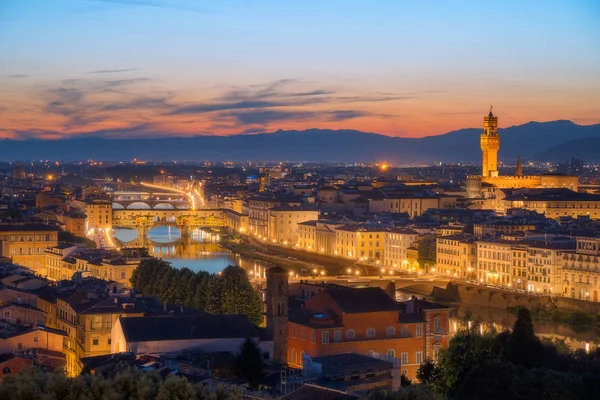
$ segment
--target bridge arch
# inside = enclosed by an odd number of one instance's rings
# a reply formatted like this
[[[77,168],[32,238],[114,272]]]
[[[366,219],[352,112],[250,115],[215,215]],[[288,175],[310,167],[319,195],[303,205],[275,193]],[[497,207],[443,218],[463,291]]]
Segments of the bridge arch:
[[[182,204],[178,206],[177,205],[177,209],[188,209],[190,208],[188,204]]]
[[[122,204],[118,203],[112,203],[112,207],[113,211],[115,209],[125,209],[125,208]]]
[[[159,203],[154,206],[154,209],[174,209],[176,208],[172,205],[174,204],[164,203]]]
[[[151,206],[144,202],[139,201],[131,203],[127,207],[127,209],[151,209]]]

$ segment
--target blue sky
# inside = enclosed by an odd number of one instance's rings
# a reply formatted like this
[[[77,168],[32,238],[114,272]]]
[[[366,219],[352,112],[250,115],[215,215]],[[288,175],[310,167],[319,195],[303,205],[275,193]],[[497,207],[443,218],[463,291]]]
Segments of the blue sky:
[[[422,136],[480,124],[482,116],[493,102],[504,126],[535,120],[570,119],[582,124],[600,123],[600,2],[594,1],[308,1],[94,0],[3,0],[0,4],[0,86],[5,88],[0,95],[0,137],[64,137],[114,131],[132,136],[223,134],[317,127],[362,129],[397,136]]]

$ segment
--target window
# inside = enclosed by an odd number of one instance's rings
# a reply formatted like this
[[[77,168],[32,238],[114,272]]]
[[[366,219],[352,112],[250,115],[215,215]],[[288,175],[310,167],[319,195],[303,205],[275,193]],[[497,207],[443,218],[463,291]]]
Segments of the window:
[[[409,331],[407,326],[402,326],[401,330],[402,334],[402,337],[408,337],[409,335]]]
[[[403,365],[408,364],[408,352],[402,352],[401,355],[401,364]]]
[[[297,352],[295,348],[294,347],[291,351],[291,358],[292,363],[297,363]]]
[[[438,315],[438,317],[435,317],[434,322],[434,331],[437,332],[441,331],[442,329],[441,319]]]
[[[98,338],[94,338],[93,340],[92,338],[92,345],[97,346],[99,344],[99,340]]]
[[[292,327],[292,338],[297,338],[297,327],[298,326],[294,325]]]
[[[322,331],[322,336],[321,340],[322,344],[330,343],[329,342],[329,331]]]
[[[110,338],[107,339],[107,344],[110,345],[112,344],[112,339]]]
[[[433,361],[438,361],[439,359],[441,348],[441,346],[439,345],[434,345],[433,352]]]
[[[341,342],[342,331],[340,330],[335,330],[334,333],[334,342]]]
[[[416,337],[422,337],[423,335],[423,326],[421,325],[417,325],[416,328]]]
[[[306,340],[306,329],[305,327],[301,327],[301,340]]]
[[[391,336],[391,335],[395,335],[395,327],[393,326],[391,326],[386,329],[386,335]]]
[[[374,337],[376,334],[376,332],[374,328],[370,328],[366,330],[366,336],[369,337]]]
[[[416,351],[416,362],[420,364],[421,363],[423,362],[423,353],[422,351],[418,351],[417,353]]]
[[[386,355],[390,357],[395,357],[395,350],[393,349],[389,349],[388,351],[387,349]]]
[[[346,338],[351,339],[355,338],[355,331],[351,329],[350,329],[346,331]]]
[[[403,369],[402,368],[401,373],[403,376],[407,376],[408,372],[406,369]]]
[[[316,343],[316,332],[315,330],[311,330],[311,341],[312,343]]]

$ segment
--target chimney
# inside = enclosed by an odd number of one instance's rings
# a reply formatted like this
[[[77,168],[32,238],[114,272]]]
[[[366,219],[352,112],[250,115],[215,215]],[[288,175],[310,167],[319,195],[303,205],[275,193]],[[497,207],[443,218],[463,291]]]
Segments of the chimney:
[[[395,281],[391,280],[386,287],[386,293],[394,300],[396,300],[396,292]]]

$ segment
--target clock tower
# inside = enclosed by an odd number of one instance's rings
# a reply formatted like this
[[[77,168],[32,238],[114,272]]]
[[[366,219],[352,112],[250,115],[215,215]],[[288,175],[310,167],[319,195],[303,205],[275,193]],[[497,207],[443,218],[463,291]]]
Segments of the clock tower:
[[[491,106],[488,116],[484,117],[484,128],[480,138],[480,144],[482,152],[482,178],[497,177],[498,175],[498,168],[497,164],[498,160],[498,152],[500,145],[500,138],[497,130],[498,118],[493,115]]]

